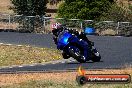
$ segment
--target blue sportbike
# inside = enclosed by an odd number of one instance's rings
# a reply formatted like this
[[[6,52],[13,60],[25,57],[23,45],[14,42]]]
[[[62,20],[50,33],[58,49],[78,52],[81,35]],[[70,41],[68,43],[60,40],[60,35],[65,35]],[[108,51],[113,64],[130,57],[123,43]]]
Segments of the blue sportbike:
[[[75,35],[65,30],[64,30],[58,34],[57,42],[56,46],[57,44],[57,49],[64,51],[62,53],[62,55],[64,59],[68,59],[68,58],[72,57],[77,60],[77,61],[81,63],[85,63],[87,61],[92,60],[94,62],[99,62],[101,58],[100,54],[99,53],[96,49],[95,47],[94,49],[94,44],[88,44],[85,40],[81,39],[80,39]]]

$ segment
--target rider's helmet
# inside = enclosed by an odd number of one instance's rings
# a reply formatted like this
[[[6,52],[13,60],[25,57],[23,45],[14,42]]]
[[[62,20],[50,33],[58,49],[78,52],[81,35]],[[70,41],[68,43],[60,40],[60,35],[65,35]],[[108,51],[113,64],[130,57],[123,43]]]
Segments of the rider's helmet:
[[[53,35],[58,36],[59,32],[62,31],[63,27],[62,28],[62,24],[58,23],[55,23],[51,25]]]
[[[62,24],[60,23],[56,23],[52,24],[52,28],[51,26],[52,30],[53,30],[62,28]]]

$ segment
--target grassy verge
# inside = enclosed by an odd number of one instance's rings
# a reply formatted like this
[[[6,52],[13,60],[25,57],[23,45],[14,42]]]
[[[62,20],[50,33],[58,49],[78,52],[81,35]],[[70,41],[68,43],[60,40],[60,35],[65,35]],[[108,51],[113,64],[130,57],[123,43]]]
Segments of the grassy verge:
[[[57,50],[45,48],[32,47],[28,46],[19,46],[11,45],[13,46],[4,45],[0,45],[0,66],[4,66],[19,65],[26,64],[41,63],[51,61],[61,59],[62,57],[59,51]]]
[[[3,88],[131,88],[132,86],[132,82],[127,84],[86,84],[82,86],[78,85],[75,79],[76,79],[76,75],[79,73],[75,72],[66,72],[58,73],[60,72],[56,72],[52,73],[31,73],[23,74],[25,73],[21,74],[1,74],[0,77],[0,87]],[[86,71],[86,73],[91,74],[131,74],[132,76],[132,68],[128,68],[130,69],[124,69],[114,70],[110,69],[108,70],[106,69],[98,71]]]
[[[32,88],[30,87],[35,88],[131,88],[132,87],[132,83],[128,84],[87,84],[82,86],[77,84],[76,82],[65,82],[59,83],[51,81],[48,81],[43,80],[39,81],[32,81],[24,83],[22,83],[18,85],[19,84],[16,85],[4,87],[2,88]]]

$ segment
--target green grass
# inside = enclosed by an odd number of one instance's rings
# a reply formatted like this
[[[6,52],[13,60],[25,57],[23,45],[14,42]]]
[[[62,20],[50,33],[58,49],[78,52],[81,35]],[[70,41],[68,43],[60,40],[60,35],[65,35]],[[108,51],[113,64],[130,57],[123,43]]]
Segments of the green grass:
[[[54,82],[49,80],[49,81],[44,80],[40,80],[38,81],[30,81],[18,84],[16,84],[8,86],[3,86],[0,88],[131,88],[132,87],[132,83],[126,84],[86,84],[82,86],[77,84],[76,82],[64,82],[60,83]]]
[[[0,45],[0,66],[7,66],[16,65],[29,64],[38,63],[42,63],[46,62],[51,61],[62,59],[62,57],[60,51],[54,49],[42,48],[35,47],[25,46],[16,46],[14,45],[10,46],[4,45]]]

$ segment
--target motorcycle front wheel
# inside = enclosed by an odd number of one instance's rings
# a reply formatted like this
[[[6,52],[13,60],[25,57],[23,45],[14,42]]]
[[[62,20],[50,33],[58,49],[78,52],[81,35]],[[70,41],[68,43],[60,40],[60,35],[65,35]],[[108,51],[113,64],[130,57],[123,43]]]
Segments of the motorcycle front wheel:
[[[85,63],[86,61],[86,59],[83,55],[83,51],[78,48],[79,47],[73,46],[71,47],[69,47],[69,51],[72,57],[77,60],[77,61],[81,63]]]
[[[64,59],[67,59],[71,57],[65,53],[67,52],[63,52],[62,55]]]

